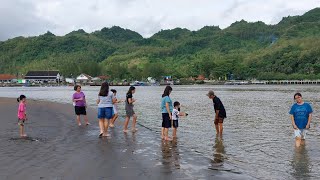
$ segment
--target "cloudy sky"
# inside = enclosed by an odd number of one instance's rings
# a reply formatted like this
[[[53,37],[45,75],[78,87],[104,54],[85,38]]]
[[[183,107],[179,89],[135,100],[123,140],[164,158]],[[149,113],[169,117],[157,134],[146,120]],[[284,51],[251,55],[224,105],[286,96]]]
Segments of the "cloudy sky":
[[[63,35],[74,30],[83,29],[87,32],[91,32],[106,27],[111,27],[115,25],[136,31],[145,37],[149,37],[155,33],[162,29],[171,29],[177,27],[187,28],[191,30],[197,30],[206,25],[215,25],[223,28],[227,27],[235,21],[243,19],[250,22],[258,21],[262,21],[268,24],[273,24],[277,23],[285,16],[301,15],[307,11],[316,7],[320,7],[320,0],[0,0],[0,40],[4,40],[18,36],[32,36],[42,34],[48,30],[57,35]]]

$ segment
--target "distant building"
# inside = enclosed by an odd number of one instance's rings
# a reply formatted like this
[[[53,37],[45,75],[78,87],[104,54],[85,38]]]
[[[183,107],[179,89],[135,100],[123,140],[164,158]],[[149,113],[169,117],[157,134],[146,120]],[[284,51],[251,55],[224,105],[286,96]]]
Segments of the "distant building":
[[[61,76],[59,73],[59,71],[30,71],[25,75],[25,79],[29,82],[34,83],[58,83],[61,79],[60,80]]]
[[[75,84],[75,79],[73,78],[65,78],[65,82],[69,84]]]
[[[6,74],[0,74],[0,83],[12,83],[17,81],[17,79],[14,75]]]
[[[78,83],[82,83],[80,84],[85,83],[90,83],[92,79],[92,77],[91,76],[84,73],[80,74],[76,79],[77,84]]]

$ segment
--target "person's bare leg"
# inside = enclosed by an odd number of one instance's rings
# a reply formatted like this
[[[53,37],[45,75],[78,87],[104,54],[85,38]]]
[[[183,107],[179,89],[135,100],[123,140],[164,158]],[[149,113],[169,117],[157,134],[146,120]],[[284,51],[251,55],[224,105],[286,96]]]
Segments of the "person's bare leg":
[[[101,134],[105,133],[104,132],[104,119],[99,119],[100,135]]]
[[[170,137],[169,139],[168,132],[169,129],[168,128],[164,128],[165,140],[169,141],[173,141],[172,140]]]
[[[300,147],[301,143],[301,137],[296,137],[296,142],[295,140],[296,147]]]
[[[126,132],[128,131],[128,125],[130,118],[129,116],[126,116],[125,120],[124,127],[123,131]]]
[[[20,128],[19,126],[20,134],[20,136],[23,137],[24,133],[24,127],[20,125],[19,124]]]
[[[78,125],[79,126],[81,126],[80,115],[77,115],[76,118]]]
[[[219,123],[218,126],[219,124],[219,134],[222,135],[223,133],[223,123]]]
[[[109,120],[110,119],[105,119],[104,122],[104,132],[103,136],[110,136],[110,134],[108,134]]]
[[[219,133],[219,125],[217,124],[215,124],[216,132],[217,136]]]
[[[84,115],[84,119],[86,124],[87,125],[91,124],[89,123],[87,115]]]
[[[164,139],[165,138],[164,131],[164,127],[162,127],[161,130],[161,138]]]
[[[137,130],[136,126],[137,118],[136,114],[133,115],[132,128],[132,132],[136,132]]]
[[[110,127],[114,127],[114,124],[116,120],[118,117],[118,113],[114,114],[114,115],[111,120]]]
[[[173,133],[172,137],[174,138],[178,136],[176,134],[177,132],[177,128],[173,128],[173,132],[172,135]]]

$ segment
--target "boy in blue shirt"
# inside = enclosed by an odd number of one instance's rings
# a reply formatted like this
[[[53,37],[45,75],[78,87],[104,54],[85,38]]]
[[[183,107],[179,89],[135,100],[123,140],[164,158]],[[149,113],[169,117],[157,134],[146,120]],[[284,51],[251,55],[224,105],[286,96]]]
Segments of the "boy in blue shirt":
[[[312,112],[313,112],[312,108],[309,103],[304,103],[302,99],[302,95],[300,93],[296,93],[294,96],[294,98],[296,102],[291,108],[290,112],[289,113],[291,116],[292,125],[293,125],[296,142],[296,146],[299,147],[301,144],[301,140],[305,140],[307,130],[308,128],[309,130],[312,117]]]

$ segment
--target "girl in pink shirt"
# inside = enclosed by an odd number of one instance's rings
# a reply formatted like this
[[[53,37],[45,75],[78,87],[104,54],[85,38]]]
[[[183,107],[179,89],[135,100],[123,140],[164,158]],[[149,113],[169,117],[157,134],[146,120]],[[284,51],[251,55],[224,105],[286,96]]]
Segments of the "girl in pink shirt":
[[[25,137],[27,136],[24,132],[24,123],[27,119],[26,112],[26,96],[24,95],[20,95],[20,97],[16,99],[19,103],[18,112],[18,124],[20,128],[20,135],[21,137]]]

